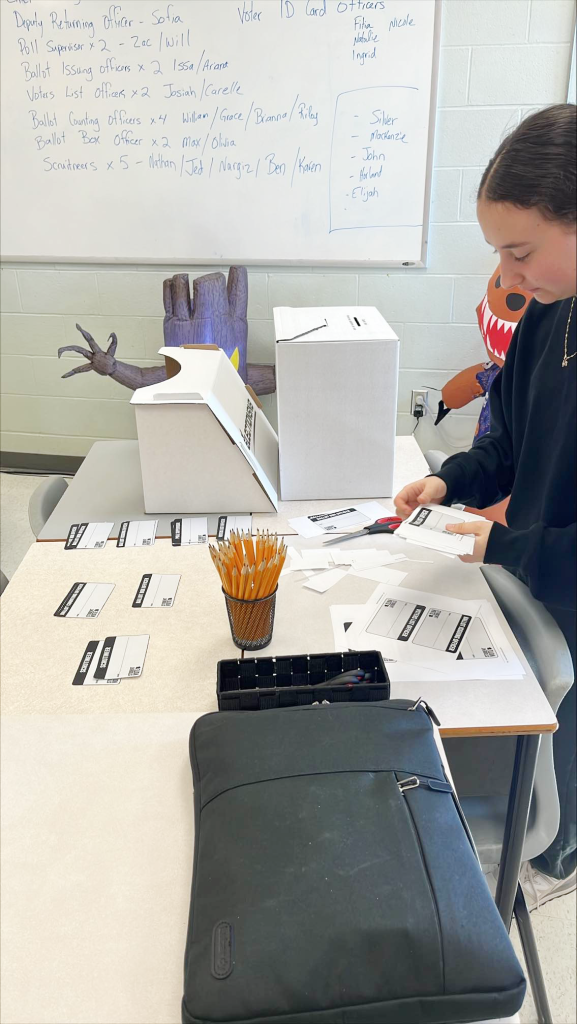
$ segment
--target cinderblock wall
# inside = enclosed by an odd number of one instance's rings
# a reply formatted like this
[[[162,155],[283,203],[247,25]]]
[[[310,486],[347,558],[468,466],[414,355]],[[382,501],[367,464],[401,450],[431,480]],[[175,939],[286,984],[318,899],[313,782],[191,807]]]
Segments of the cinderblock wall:
[[[415,387],[440,388],[453,373],[485,357],[476,322],[475,312],[496,262],[475,221],[474,193],[483,168],[504,134],[533,108],[566,100],[575,18],[575,0],[444,0],[428,268],[417,271],[333,268],[257,267],[249,273],[249,361],[274,363],[272,306],[357,303],[377,306],[401,337],[398,432],[409,433],[415,425],[409,414],[410,392]],[[162,281],[172,269],[147,266],[4,264],[1,274],[1,450],[76,455],[85,455],[96,438],[135,438],[134,414],[129,404],[129,391],[91,372],[63,381],[60,376],[81,357],[55,358],[59,345],[82,342],[74,325],[78,321],[103,345],[113,329],[119,337],[118,358],[144,366],[155,363],[162,340]],[[416,435],[423,447],[467,447],[479,410],[473,405],[444,421],[440,434],[427,419],[420,424]],[[273,395],[262,403],[272,421],[277,421]],[[216,269],[195,267],[192,276]]]

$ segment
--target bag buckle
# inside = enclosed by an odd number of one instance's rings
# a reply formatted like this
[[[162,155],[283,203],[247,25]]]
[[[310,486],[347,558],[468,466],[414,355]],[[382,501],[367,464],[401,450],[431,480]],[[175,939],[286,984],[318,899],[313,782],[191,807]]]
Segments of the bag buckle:
[[[433,710],[423,698],[419,697],[412,707],[407,708],[410,711],[415,711],[421,706],[430,719],[438,726],[440,726],[440,722]]]
[[[406,790],[419,787],[420,781],[416,776],[412,776],[405,779],[398,781],[397,785],[401,793],[404,793]]]

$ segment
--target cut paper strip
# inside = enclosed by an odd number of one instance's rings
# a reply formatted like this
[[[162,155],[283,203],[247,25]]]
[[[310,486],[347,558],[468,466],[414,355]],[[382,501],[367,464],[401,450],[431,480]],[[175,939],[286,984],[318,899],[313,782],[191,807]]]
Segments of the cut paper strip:
[[[319,593],[324,593],[347,575],[347,570],[335,568],[334,569],[321,573],[310,579],[307,583],[303,584],[303,587],[317,591]]]
[[[361,570],[357,570],[353,569],[349,571],[349,575],[383,584],[400,585],[407,575],[407,573],[384,566]]]
[[[337,565],[351,565],[354,555],[354,551],[345,552],[340,549],[330,547],[330,550],[334,564]]]
[[[375,550],[370,550],[364,551],[356,551],[353,555],[351,564],[354,570],[358,570],[367,569],[385,565],[396,561],[396,557],[388,552]]]

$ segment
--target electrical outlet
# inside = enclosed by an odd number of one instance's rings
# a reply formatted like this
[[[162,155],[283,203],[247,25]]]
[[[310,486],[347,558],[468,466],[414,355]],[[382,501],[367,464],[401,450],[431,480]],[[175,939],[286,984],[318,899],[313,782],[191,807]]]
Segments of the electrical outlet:
[[[426,410],[426,405],[428,397],[428,389],[424,388],[419,389],[413,389],[411,393],[411,405],[410,409],[411,415],[415,416],[415,409],[421,407],[424,413]]]

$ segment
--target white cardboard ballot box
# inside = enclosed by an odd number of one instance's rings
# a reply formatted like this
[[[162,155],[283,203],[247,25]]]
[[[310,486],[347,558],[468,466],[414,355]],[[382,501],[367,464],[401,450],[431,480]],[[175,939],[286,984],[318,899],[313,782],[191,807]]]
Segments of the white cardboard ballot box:
[[[375,307],[344,307],[274,308],[280,475],[280,495],[283,500],[364,498],[388,496],[392,491],[396,421],[399,346],[398,337]]]
[[[271,512],[277,509],[278,438],[265,416],[255,395],[250,393],[225,353],[214,346],[161,348],[159,354],[165,357],[169,375],[166,381],[135,390],[131,402],[135,408],[146,513],[238,513]]]

